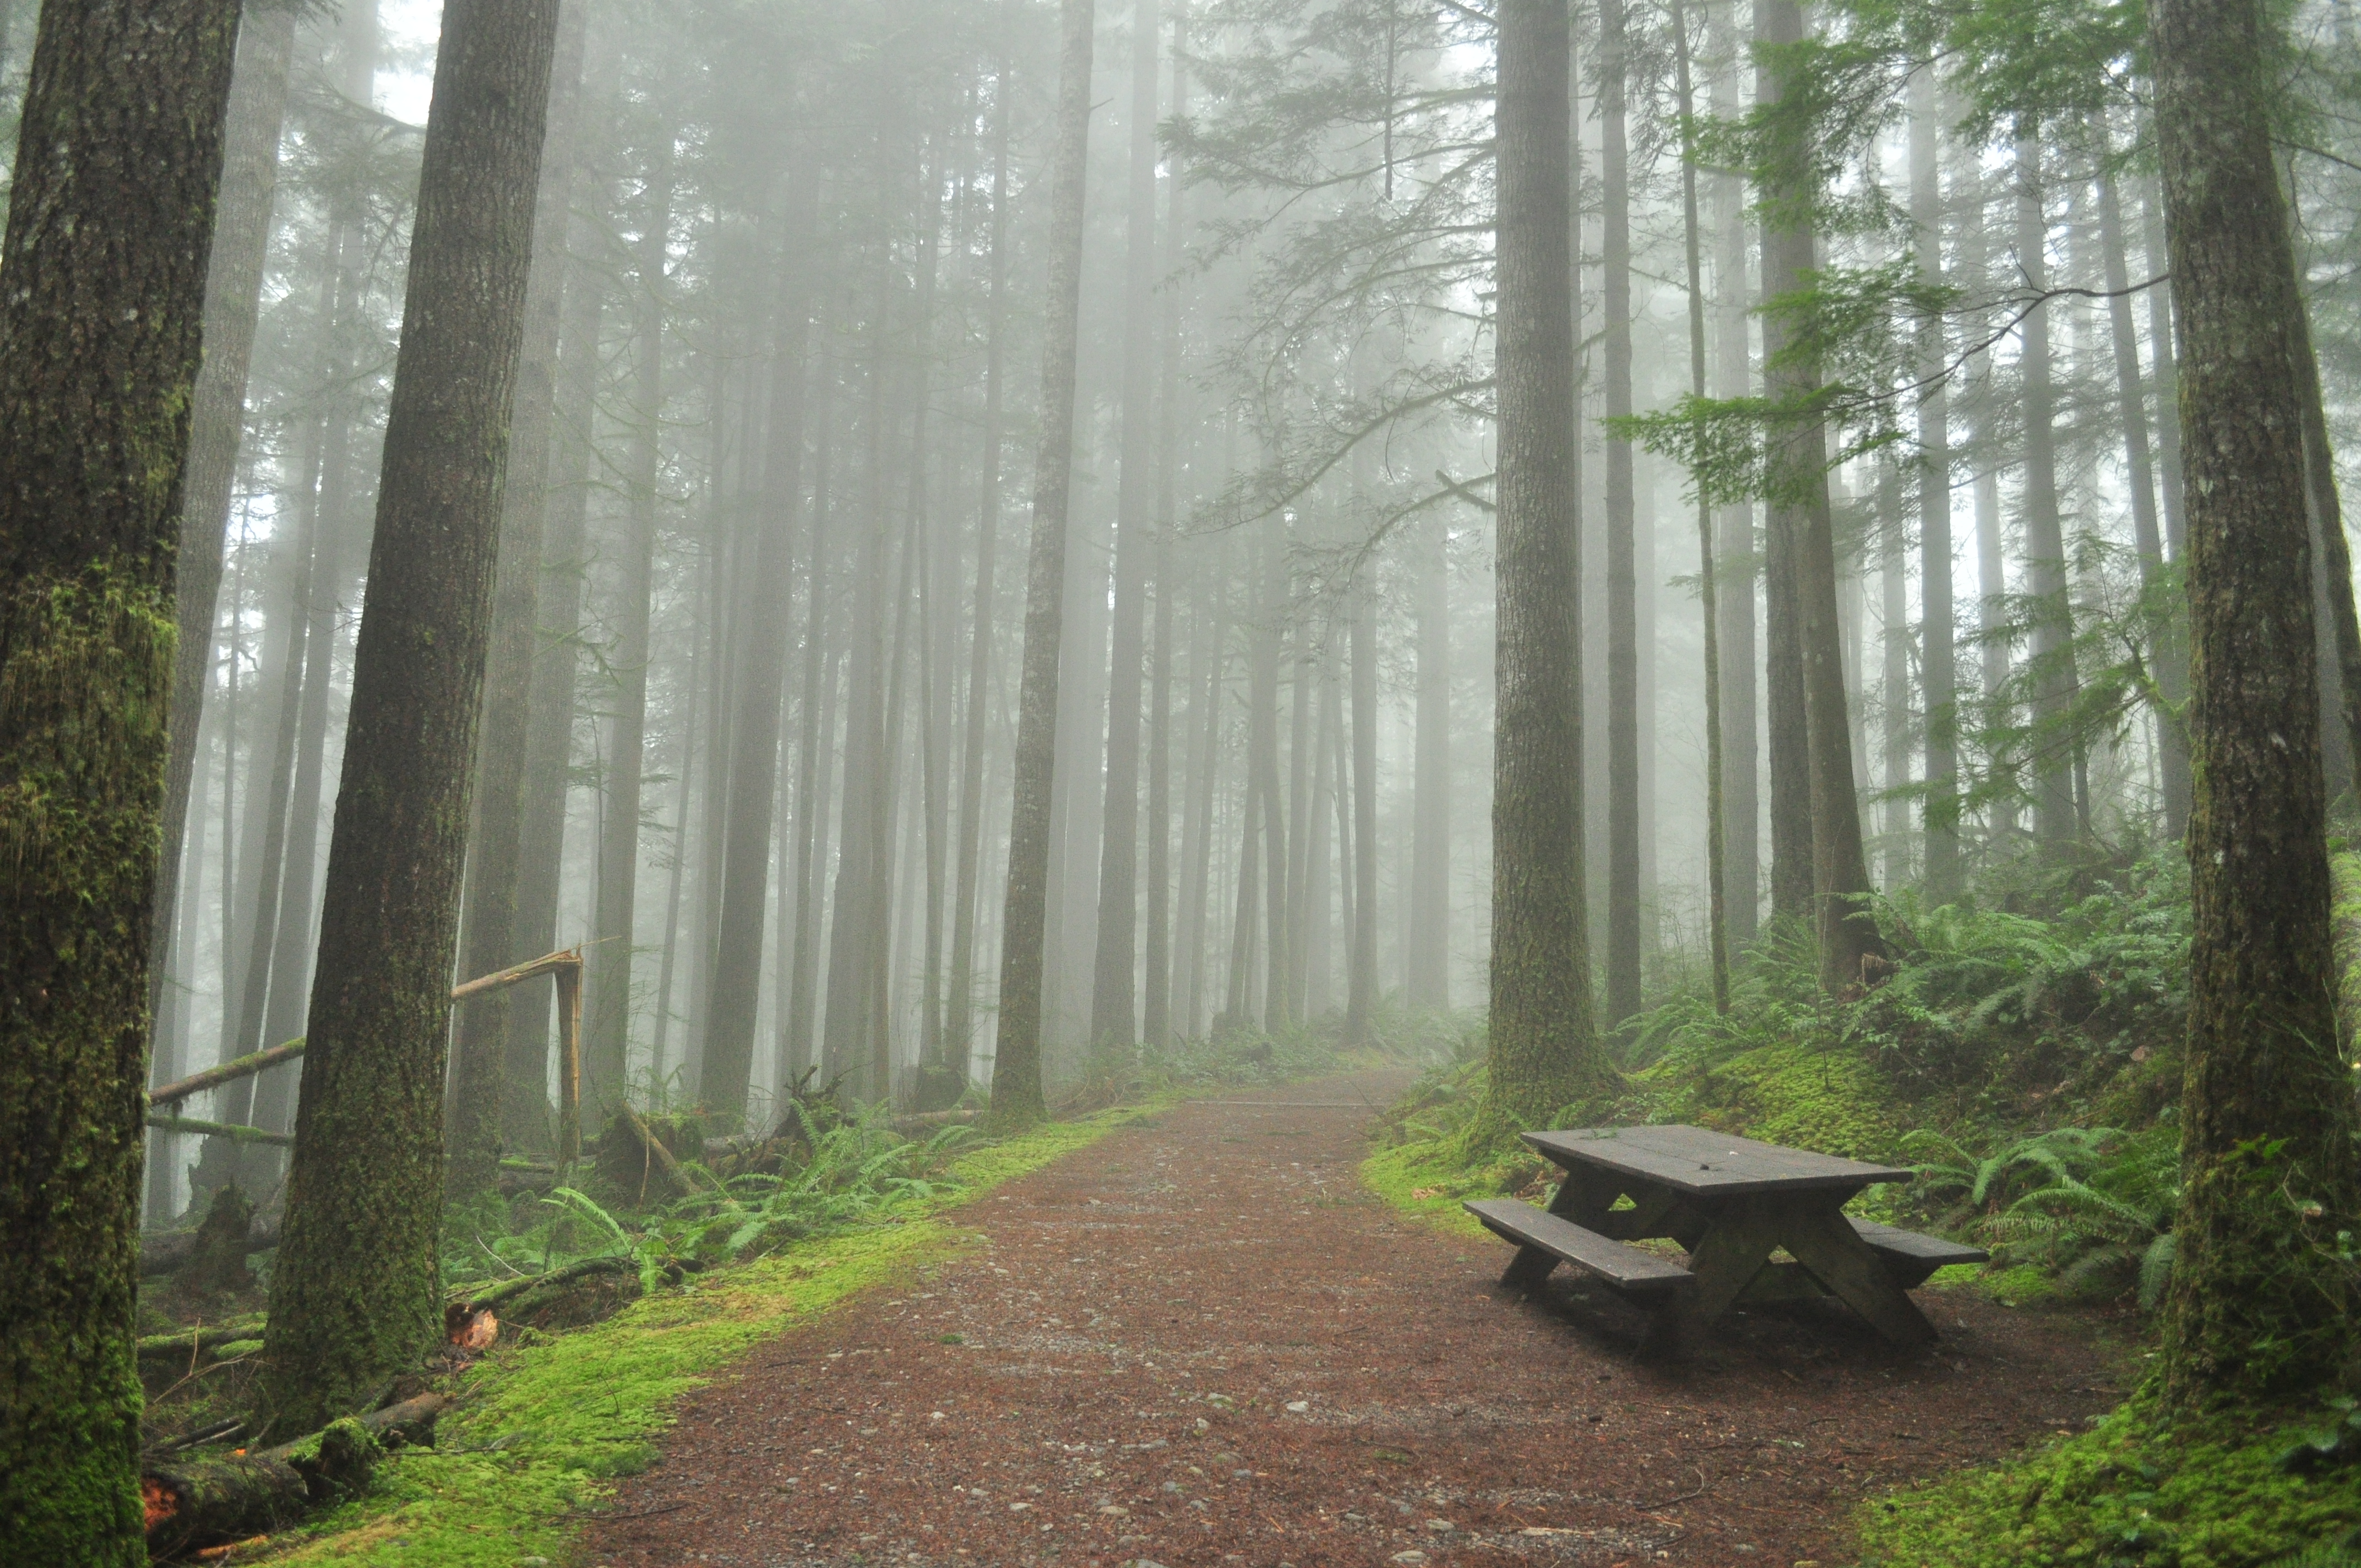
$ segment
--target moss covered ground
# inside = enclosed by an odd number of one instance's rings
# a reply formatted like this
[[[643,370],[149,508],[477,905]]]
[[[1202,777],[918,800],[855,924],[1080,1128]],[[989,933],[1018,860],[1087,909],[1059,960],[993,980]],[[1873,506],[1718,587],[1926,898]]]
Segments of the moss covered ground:
[[[1863,1505],[1861,1520],[1861,1568],[2255,1568],[2268,1563],[2306,1568],[2349,1568],[2361,1563],[2361,1468],[2337,1439],[2349,1416],[2335,1407],[2251,1412],[2173,1423],[2136,1398],[2093,1430],[2018,1456],[2005,1464],[1962,1473]]]
[[[382,1465],[372,1495],[312,1519],[275,1562],[305,1564],[430,1564],[436,1568],[510,1568],[535,1558],[562,1562],[579,1526],[607,1497],[613,1479],[648,1464],[681,1397],[708,1381],[746,1348],[826,1312],[867,1288],[928,1268],[968,1242],[956,1211],[1000,1183],[1034,1170],[1153,1112],[1153,1105],[1104,1112],[1076,1122],[1052,1124],[961,1157],[947,1172],[954,1181],[857,1231],[824,1237],[642,1298],[598,1325],[501,1346],[462,1376],[462,1404],[444,1420],[434,1449],[399,1452]]]

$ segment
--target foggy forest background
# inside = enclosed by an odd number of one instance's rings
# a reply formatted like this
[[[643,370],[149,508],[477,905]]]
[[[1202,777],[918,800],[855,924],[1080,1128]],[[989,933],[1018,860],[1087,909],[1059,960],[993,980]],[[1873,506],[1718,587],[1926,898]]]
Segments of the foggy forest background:
[[[461,954],[466,973],[587,943],[586,1071],[603,1092],[764,1126],[798,1080],[932,1110],[990,1079],[1041,340],[1056,19],[1021,0],[898,0],[823,8],[606,0],[564,14],[533,268],[479,771],[515,776],[512,951]],[[1095,1047],[1249,1031],[1398,1038],[1487,1002],[1493,696],[1490,19],[1474,10],[1392,0],[1131,0],[1098,15],[1044,987],[1049,1080],[1072,1082]],[[1937,898],[2042,840],[2120,857],[2180,833],[2188,807],[2167,669],[2139,665],[2154,590],[2180,547],[2169,292],[2158,193],[2132,112],[2108,103],[2051,121],[1987,124],[1923,71],[1836,195],[1885,214],[1828,241],[1830,264],[1873,270],[1936,246],[1949,381],[1942,466],[1927,465],[1909,352],[1885,370],[1899,436],[1835,470],[1839,596],[1864,835],[1881,890]],[[253,6],[240,38],[190,466],[192,518],[212,472],[226,536],[217,613],[183,670],[204,692],[190,732],[151,1071],[158,1082],[302,1035],[438,13],[419,0],[350,0],[333,12]],[[1677,75],[1689,67],[1699,115],[1739,116],[1753,101],[1744,14],[1728,5],[1619,7],[1620,45],[1576,20],[1585,793],[1596,988],[1610,1026],[1699,976],[1706,960],[1705,641],[1691,476],[1601,422],[1670,406],[1691,389]],[[2319,110],[2287,168],[2334,447],[2352,446],[2357,139],[2339,111],[2361,53],[2343,5],[2301,6],[2292,33]],[[1774,911],[1757,505],[1716,507],[1730,938],[1741,951]],[[1741,398],[1760,387],[1759,267],[1743,181],[1708,166],[1697,194],[1710,394]],[[277,1156],[159,1131],[149,1167],[151,1223],[221,1179],[196,1164]],[[191,1102],[195,1115],[289,1132],[291,1065]],[[1963,806],[1929,861],[1929,713],[1951,714]],[[556,1071],[548,996],[528,987],[507,1013],[509,1060]],[[31,7],[13,4],[0,92],[20,92]],[[2340,726],[2323,724],[2332,795],[2352,782]],[[242,406],[218,345],[252,331]],[[503,1129],[511,1148],[548,1147],[543,1108]],[[260,277],[223,287],[247,234]],[[539,535],[532,574],[510,570],[518,531]],[[463,931],[488,894],[477,849]]]

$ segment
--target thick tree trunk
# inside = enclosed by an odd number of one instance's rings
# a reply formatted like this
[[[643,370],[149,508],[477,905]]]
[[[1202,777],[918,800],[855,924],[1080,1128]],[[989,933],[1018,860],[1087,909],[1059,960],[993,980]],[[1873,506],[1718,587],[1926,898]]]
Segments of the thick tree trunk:
[[[1862,981],[1861,958],[1881,946],[1866,900],[1871,889],[1861,841],[1838,601],[1837,567],[1827,481],[1824,430],[1816,424],[1789,433],[1773,460],[1783,469],[1779,487],[1795,499],[1773,507],[1773,534],[1787,534],[1808,764],[1812,896],[1823,986],[1839,992]],[[1815,237],[1806,226],[1765,229],[1763,293],[1772,299],[1799,289],[1815,264]],[[1762,8],[1764,43],[1792,45],[1803,38],[1802,11],[1795,0],[1768,0]],[[1819,387],[1817,369],[1797,365],[1768,378],[1772,400],[1809,398]],[[1783,172],[1787,199],[1798,199],[1812,172],[1799,167]],[[1785,346],[1784,327],[1765,319],[1765,358]],[[1773,100],[1784,90],[1774,68],[1764,70],[1759,87],[1764,98]]]
[[[1000,1126],[1022,1126],[1046,1114],[1041,1072],[1042,977],[1060,636],[1071,459],[1093,21],[1092,0],[1060,0],[1060,70],[1052,159],[1040,420],[1009,841],[1009,865],[1003,925],[998,1042],[992,1094],[992,1120]]]
[[[495,604],[486,672],[460,969],[463,979],[489,974],[533,955],[519,947],[517,923],[531,700],[539,634],[543,539],[574,163],[573,148],[587,37],[586,0],[576,0],[562,9],[539,178],[515,399],[502,499]],[[511,992],[501,987],[461,1011],[453,1042],[456,1062],[446,1115],[446,1183],[454,1196],[483,1190],[496,1182],[500,1149],[511,1129],[538,1129],[542,1117],[511,1113],[506,1104]],[[537,1113],[544,1097],[536,1085],[530,1109]]]
[[[1719,668],[1723,721],[1723,821],[1726,839],[1728,940],[1739,948],[1752,943],[1757,932],[1761,900],[1760,657],[1755,606],[1759,558],[1752,504],[1723,507],[1719,522]],[[1749,341],[1751,325],[1743,181],[1734,173],[1716,170],[1712,178],[1712,225],[1714,239],[1715,396],[1727,399],[1746,396],[1753,389]],[[1712,5],[1710,15],[1714,113],[1728,119],[1742,113],[1737,64],[1741,51],[1734,21],[1735,0]]]
[[[2352,790],[2354,771],[2361,762],[2361,619],[2356,619],[2350,552],[2343,519],[2333,445],[2325,417],[2319,370],[2312,346],[2308,307],[2299,282],[2289,328],[2290,354],[2301,411],[2311,524],[2315,535],[2315,620],[2321,630],[2320,670],[2323,751],[2342,761],[2328,766],[2331,798]]]
[[[1577,506],[1571,482],[1576,441],[1568,90],[1571,57],[1566,10],[1545,0],[1500,0],[1498,124],[1498,612],[1490,1055],[1485,1125],[1495,1134],[1543,1124],[1556,1110],[1609,1080],[1592,1021],[1583,863],[1581,654],[1576,617]],[[1373,911],[1358,908],[1356,933],[1371,924]]]
[[[651,602],[660,484],[666,250],[671,214],[674,137],[666,128],[649,150],[635,277],[636,303],[625,536],[619,543],[614,619],[612,710],[609,722],[596,884],[595,938],[589,956],[583,1068],[585,1104],[609,1113],[626,1099],[649,669]]]
[[[221,0],[126,0],[119,5],[44,6],[27,90],[0,271],[9,280],[0,308],[0,842],[8,845],[7,896],[0,901],[0,1232],[11,1260],[0,1293],[0,1506],[10,1556],[26,1563],[135,1565],[145,1560],[137,1464],[140,1398],[133,1348],[150,956],[174,666],[174,558],[213,224],[237,12]],[[210,629],[210,597],[191,632]]]
[[[2180,404],[2185,426],[2196,799],[2190,833],[2193,905],[2190,1031],[2181,1105],[2183,1193],[2175,1228],[2179,1249],[2165,1308],[2165,1395],[2185,1406],[2224,1393],[2296,1392],[2339,1380],[2352,1340],[2348,1280],[2329,1242],[2361,1212],[2352,1146],[2353,1099],[2338,1051],[2306,520],[2302,400],[2289,342],[2300,307],[2271,146],[2265,13],[2254,0],[2159,0],[2148,13],[2158,137],[2183,345]]]
[[[1608,921],[1603,1025],[1617,1028],[1642,1006],[1640,661],[1635,572],[1635,506],[1632,445],[1611,428],[1605,439],[1607,640]],[[1632,414],[1631,273],[1629,159],[1626,119],[1627,20],[1624,0],[1601,0],[1598,108],[1601,139],[1602,210],[1601,288],[1604,414],[1611,422]]]
[[[1917,371],[1928,383],[1918,407],[1921,630],[1919,677],[1925,724],[1924,878],[1928,902],[1939,905],[1957,897],[1961,888],[1958,831],[1958,718],[1954,606],[1951,467],[1945,334],[1940,316],[1930,316],[1919,328]],[[1932,66],[1915,72],[1911,82],[1909,136],[1910,203],[1918,272],[1929,284],[1941,282],[1941,92]]]
[[[423,163],[324,904],[324,914],[281,1246],[273,1270],[266,1367],[258,1397],[267,1427],[281,1434],[313,1429],[368,1400],[434,1341],[440,1322],[439,1245],[444,1071],[465,827],[492,597],[505,440],[519,359],[536,183],[557,17],[555,0],[451,0],[445,7]]]
[[[213,649],[212,637],[223,570],[225,536],[244,432],[246,394],[273,210],[298,5],[257,0],[239,25],[206,285],[203,358],[192,395],[175,583],[177,622],[191,631],[176,644],[162,838],[150,943],[160,955],[176,914],[180,853]],[[150,970],[150,1008],[159,995],[165,970],[159,963]]]
[[[1252,692],[1249,744],[1249,787],[1260,798],[1263,839],[1266,942],[1262,1027],[1276,1036],[1292,1023],[1288,987],[1290,924],[1287,900],[1290,827],[1281,795],[1279,752],[1279,690],[1282,652],[1290,613],[1291,591],[1286,518],[1275,510],[1267,521]]]
[[[1353,825],[1350,847],[1354,887],[1345,1035],[1347,1044],[1370,1045],[1373,1016],[1378,1000],[1377,927],[1377,657],[1374,620],[1378,609],[1370,586],[1360,584],[1350,606]]]
[[[774,323],[767,434],[752,581],[773,602],[750,618],[730,740],[729,805],[711,996],[706,1014],[702,1087],[705,1104],[728,1122],[743,1120],[751,1082],[775,796],[781,707],[791,633],[793,557],[801,491],[809,323],[809,261],[818,183],[810,172],[790,167]]]
[[[1182,872],[1175,986],[1180,1003],[1176,1033],[1182,1040],[1196,1038],[1204,1015],[1206,978],[1211,968],[1207,930],[1208,908],[1213,893],[1212,867],[1216,786],[1220,755],[1223,679],[1225,650],[1219,559],[1198,576],[1191,665],[1193,699],[1190,713],[1191,740],[1186,770],[1190,789],[1182,840]]]

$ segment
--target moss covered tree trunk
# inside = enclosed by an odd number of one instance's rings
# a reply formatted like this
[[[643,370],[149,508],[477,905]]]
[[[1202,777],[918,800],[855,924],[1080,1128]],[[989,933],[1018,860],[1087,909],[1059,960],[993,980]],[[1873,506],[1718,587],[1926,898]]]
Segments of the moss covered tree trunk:
[[[507,433],[515,387],[557,0],[447,0],[436,67],[337,806],[281,1244],[273,1276],[258,1425],[280,1435],[313,1430],[367,1403],[434,1341],[441,1315],[437,1248],[444,1173],[443,1113],[446,1033],[469,791],[490,617]]]
[[[1499,399],[1494,861],[1489,1084],[1481,1125],[1488,1135],[1534,1125],[1605,1079],[1592,1017],[1584,874],[1580,646],[1576,608],[1576,503],[1568,101],[1571,60],[1566,7],[1545,0],[1502,0],[1499,12],[1497,317]]]
[[[1025,1125],[1045,1115],[1041,1067],[1043,970],[1068,510],[1071,485],[1093,23],[1093,0],[1060,0],[1061,49],[1051,181],[1040,411],[1014,767],[1007,882],[1004,909],[998,1032],[990,1117],[998,1125]]]
[[[23,1563],[132,1564],[145,1560],[137,1458],[141,1397],[133,1351],[149,953],[174,645],[174,560],[186,444],[236,19],[231,0],[119,0],[44,6],[27,82],[0,273],[0,1556]]]
[[[2343,1273],[2326,1255],[2337,1230],[2353,1228],[2356,1211],[2349,1078],[2337,1050],[2301,398],[2288,334],[2299,308],[2271,148],[2264,10],[2258,0],[2158,0],[2149,16],[2170,265],[2182,325],[2179,390],[2185,444],[2194,805],[2189,837],[2193,903],[2190,1028],[2182,1103],[2183,1198],[2177,1222],[2179,1254],[2165,1311],[2166,1391],[2185,1405],[2214,1395],[2314,1388],[2340,1374],[2350,1338]]]

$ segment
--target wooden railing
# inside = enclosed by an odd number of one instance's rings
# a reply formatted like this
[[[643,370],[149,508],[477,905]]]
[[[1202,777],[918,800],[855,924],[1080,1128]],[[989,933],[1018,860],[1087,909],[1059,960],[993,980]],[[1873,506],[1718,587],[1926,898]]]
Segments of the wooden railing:
[[[560,1027],[558,1160],[561,1166],[577,1159],[580,1150],[580,1025],[584,964],[579,946],[464,982],[450,992],[454,1002],[462,1002],[548,974],[555,977]],[[302,1057],[306,1042],[298,1039],[235,1059],[150,1091],[147,1125],[162,1131],[229,1138],[243,1143],[291,1146],[292,1136],[255,1127],[215,1123],[159,1113],[157,1108],[174,1104],[203,1091]]]

